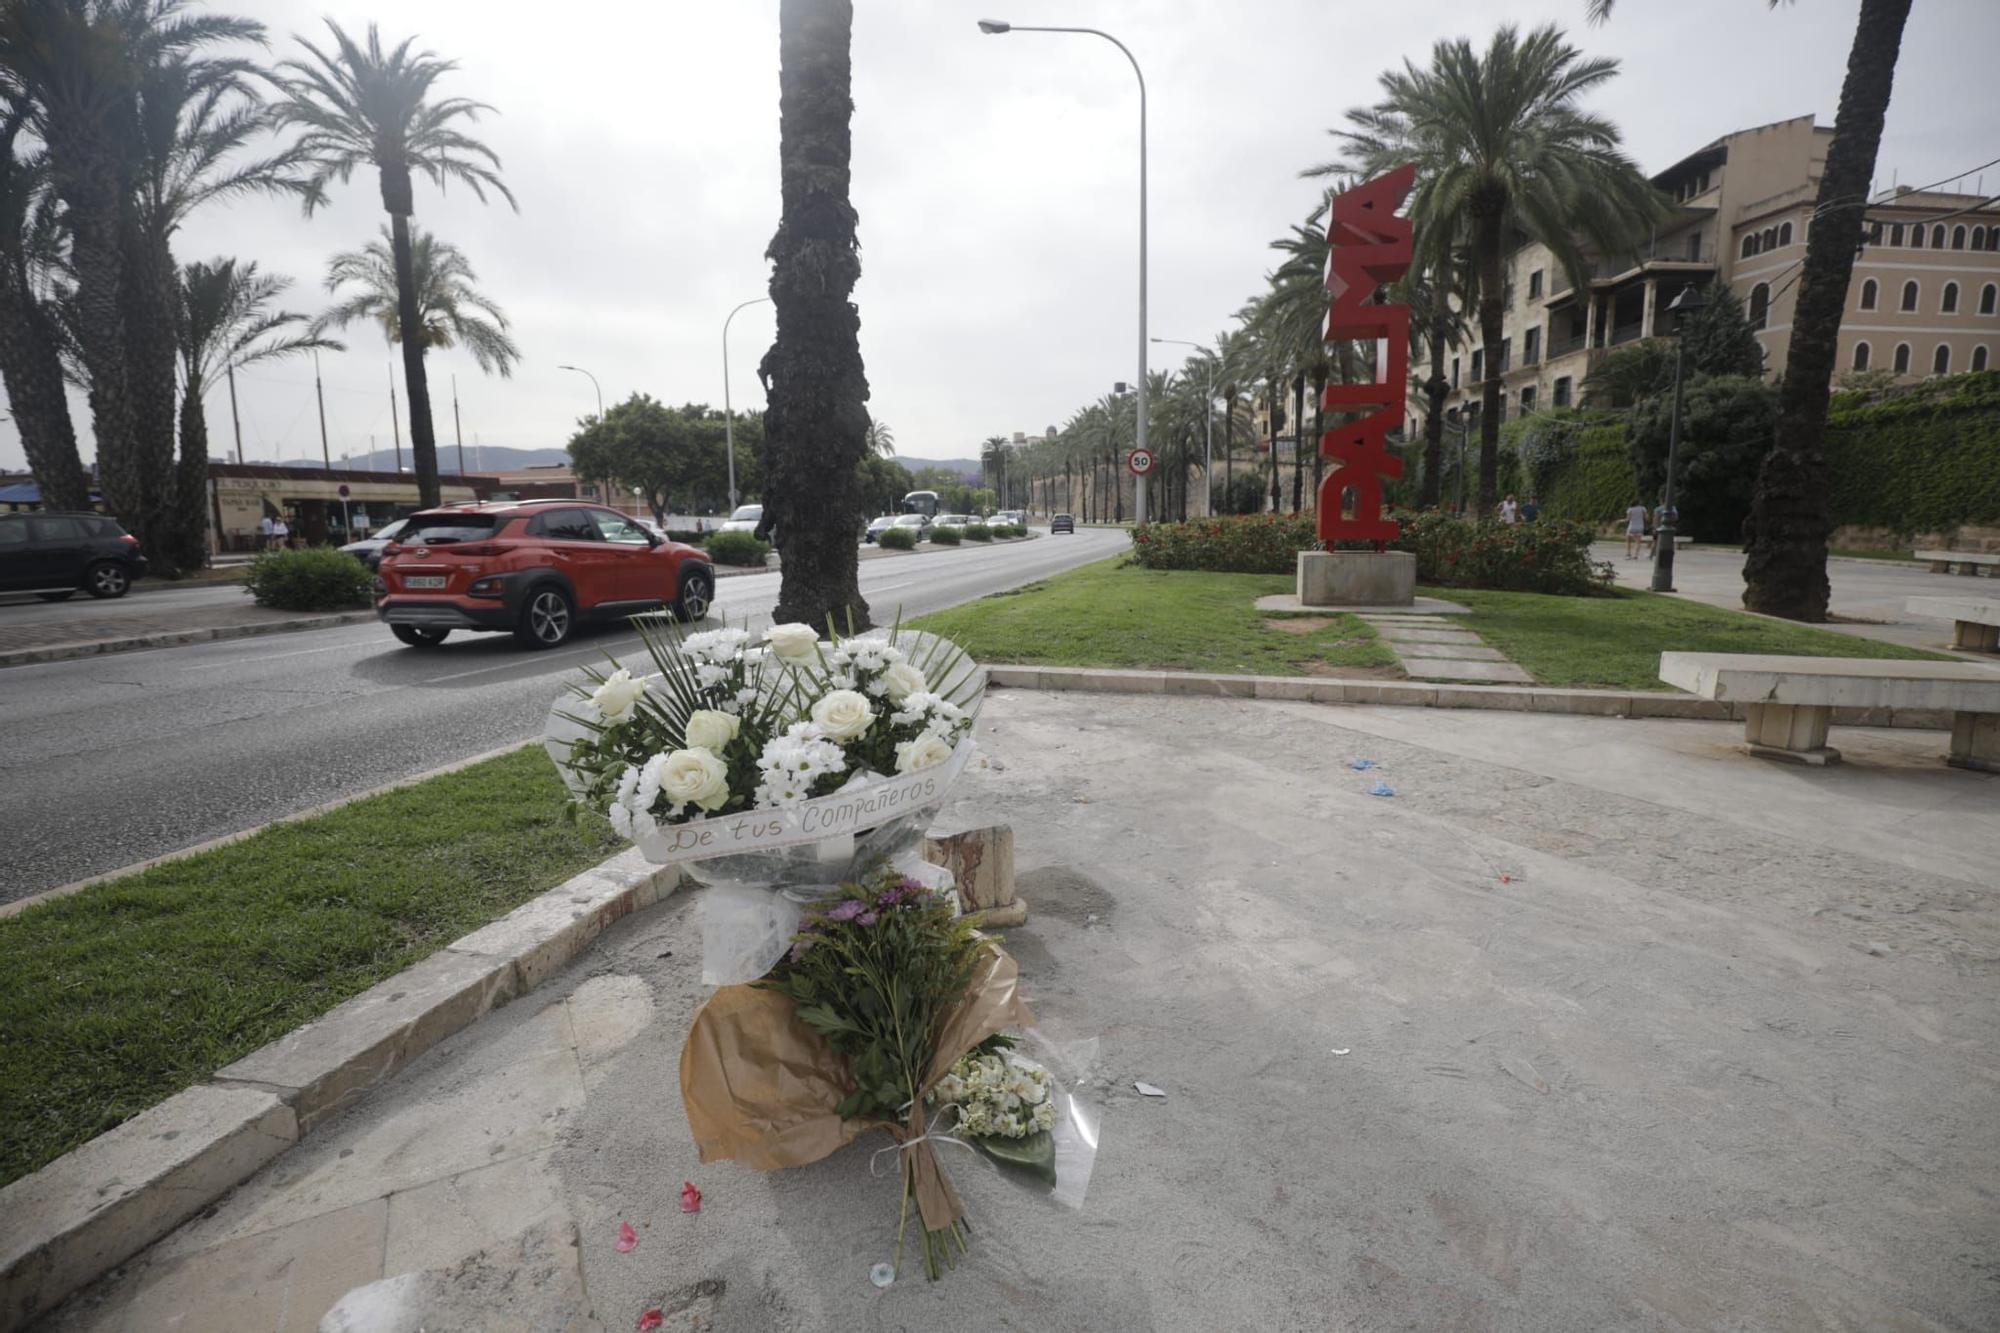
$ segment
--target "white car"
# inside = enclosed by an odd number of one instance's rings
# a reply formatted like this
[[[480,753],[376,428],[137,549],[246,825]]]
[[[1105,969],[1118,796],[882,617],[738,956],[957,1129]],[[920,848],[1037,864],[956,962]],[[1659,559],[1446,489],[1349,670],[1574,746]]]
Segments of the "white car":
[[[726,532],[736,531],[754,533],[762,519],[764,507],[760,504],[745,504],[736,508],[721,526],[719,531]]]
[[[933,525],[941,527],[950,527],[962,529],[966,526],[978,521],[975,516],[964,514],[943,514],[933,519]]]

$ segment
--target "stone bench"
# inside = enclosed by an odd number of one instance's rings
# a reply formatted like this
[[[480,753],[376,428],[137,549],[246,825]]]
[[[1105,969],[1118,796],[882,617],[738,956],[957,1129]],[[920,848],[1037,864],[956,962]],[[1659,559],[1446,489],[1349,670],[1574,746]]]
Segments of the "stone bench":
[[[1906,600],[1906,609],[1913,615],[1954,621],[1953,649],[1964,651],[2000,651],[2000,600],[1968,597],[1915,597]]]
[[[1951,573],[1955,565],[1957,574],[1975,577],[1983,566],[1991,577],[2000,565],[2000,553],[1941,550],[1920,550],[1913,553],[1913,558],[1927,563],[1931,573]]]
[[[1746,707],[1746,739],[1752,754],[1813,764],[1838,763],[1840,753],[1825,743],[1833,708],[1937,710],[1951,714],[1951,740],[1946,762],[1957,767],[2000,773],[2000,670],[1980,663],[1826,658],[1745,654],[1666,652],[1661,655],[1659,679],[1700,697]]]

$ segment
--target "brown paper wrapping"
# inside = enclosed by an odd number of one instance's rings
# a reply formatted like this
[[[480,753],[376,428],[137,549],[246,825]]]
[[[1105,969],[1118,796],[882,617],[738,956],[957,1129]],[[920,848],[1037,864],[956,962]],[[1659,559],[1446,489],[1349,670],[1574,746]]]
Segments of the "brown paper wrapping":
[[[996,942],[988,941],[963,1001],[948,1014],[939,1033],[936,1054],[904,1123],[871,1118],[842,1120],[835,1108],[853,1087],[844,1060],[796,1016],[789,998],[748,984],[720,987],[697,1014],[682,1052],[680,1074],[686,1116],[703,1163],[730,1158],[762,1170],[798,1166],[822,1159],[871,1128],[882,1128],[901,1144],[924,1135],[924,1095],[974,1045],[1007,1028],[1031,1025],[1035,1019],[1018,993],[1018,965]],[[959,1217],[963,1209],[926,1141],[903,1153],[926,1229],[940,1231]]]

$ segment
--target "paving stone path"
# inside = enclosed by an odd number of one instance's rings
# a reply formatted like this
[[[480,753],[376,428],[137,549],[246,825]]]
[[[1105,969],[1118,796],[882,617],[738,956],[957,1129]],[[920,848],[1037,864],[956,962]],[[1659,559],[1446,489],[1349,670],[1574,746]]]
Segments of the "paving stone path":
[[[1534,678],[1498,650],[1485,644],[1478,634],[1454,623],[1449,615],[1429,611],[1396,609],[1356,614],[1396,651],[1404,669],[1412,679],[1436,681],[1473,681],[1485,683],[1534,684]]]

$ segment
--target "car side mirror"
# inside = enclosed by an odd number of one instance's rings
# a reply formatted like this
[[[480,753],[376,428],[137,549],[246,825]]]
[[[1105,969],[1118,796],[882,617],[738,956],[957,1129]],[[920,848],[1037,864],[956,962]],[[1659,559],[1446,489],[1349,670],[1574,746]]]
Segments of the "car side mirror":
[[[656,548],[663,543],[663,538],[649,530],[642,530],[650,547]]]

